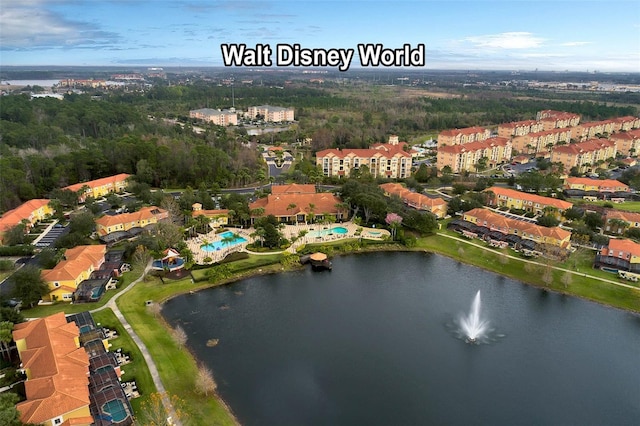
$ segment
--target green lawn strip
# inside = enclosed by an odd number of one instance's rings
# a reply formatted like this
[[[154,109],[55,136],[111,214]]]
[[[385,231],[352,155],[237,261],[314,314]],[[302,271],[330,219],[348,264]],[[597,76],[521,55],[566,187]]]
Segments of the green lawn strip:
[[[197,288],[189,279],[174,282],[166,280],[166,284],[162,284],[157,278],[152,278],[145,282],[141,282],[124,297],[118,300],[118,306],[138,335],[144,342],[157,367],[162,380],[168,394],[178,397],[180,401],[178,409],[188,418],[190,424],[205,425],[230,425],[235,424],[233,417],[227,412],[221,401],[216,398],[202,396],[195,391],[195,381],[197,373],[197,366],[196,361],[189,352],[178,346],[171,337],[169,330],[164,324],[161,318],[156,318],[147,307],[145,301],[150,300],[160,302],[175,294]]]
[[[156,392],[156,388],[143,356],[138,347],[125,330],[111,309],[105,309],[92,314],[95,321],[104,327],[117,331],[118,337],[109,341],[112,345],[108,350],[114,353],[117,349],[121,348],[123,352],[129,355],[131,362],[122,366],[121,369],[124,373],[121,378],[122,382],[135,381],[141,396],[130,401],[134,412],[140,412],[142,406],[152,393]]]
[[[615,275],[585,267],[584,273],[589,276],[571,274],[570,282],[566,287],[562,278],[568,273],[558,270],[552,270],[553,281],[547,286],[542,281],[542,277],[545,267],[545,259],[530,259],[542,264],[540,265],[527,264],[526,259],[506,259],[498,253],[516,256],[520,256],[512,250],[508,249],[496,250],[498,249],[486,250],[471,244],[484,245],[478,240],[471,240],[469,245],[466,240],[456,241],[440,235],[435,235],[419,239],[417,247],[424,250],[445,255],[461,262],[480,267],[532,285],[568,294],[577,296],[608,305],[634,311],[640,311],[640,290],[627,288],[594,279],[591,276],[601,276],[614,281],[618,281]],[[564,267],[562,264],[551,262],[552,266]]]
[[[112,290],[106,291],[98,302],[84,303],[72,303],[59,301],[49,305],[39,305],[33,308],[23,310],[24,317],[33,318],[39,318],[51,315],[60,312],[65,312],[65,314],[70,314],[94,310],[107,304],[111,298],[115,296],[119,291],[125,288],[132,282],[136,280],[141,274],[140,269],[128,272],[125,272],[116,290]]]
[[[626,201],[622,203],[613,203],[613,208],[617,210],[632,212],[640,212],[640,201]],[[611,204],[611,201],[606,200],[588,201],[582,199],[576,198],[566,200],[573,203],[577,206],[584,204],[603,206],[607,203]]]

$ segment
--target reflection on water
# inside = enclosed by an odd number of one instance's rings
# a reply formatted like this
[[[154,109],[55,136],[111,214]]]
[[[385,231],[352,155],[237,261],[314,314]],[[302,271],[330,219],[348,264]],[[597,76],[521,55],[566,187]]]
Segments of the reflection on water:
[[[172,325],[181,324],[189,336],[188,344],[193,353],[213,370],[221,393],[243,425],[348,425],[445,424],[449,425],[632,424],[640,417],[638,398],[640,323],[636,316],[581,300],[535,289],[440,256],[415,253],[378,253],[335,258],[332,274],[314,274],[311,270],[257,277],[226,286],[176,298],[166,303],[162,313]],[[488,345],[467,345],[456,338],[451,327],[459,313],[469,313],[469,305],[480,288],[482,292],[482,314],[492,322]],[[217,338],[214,348],[206,344]]]

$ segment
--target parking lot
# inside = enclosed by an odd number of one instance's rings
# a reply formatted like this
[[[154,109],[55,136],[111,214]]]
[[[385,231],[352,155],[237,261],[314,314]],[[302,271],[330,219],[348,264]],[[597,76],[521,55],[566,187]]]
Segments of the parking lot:
[[[48,228],[34,241],[33,246],[40,248],[46,248],[53,247],[58,239],[69,232],[69,228],[63,226],[59,224],[55,224]]]

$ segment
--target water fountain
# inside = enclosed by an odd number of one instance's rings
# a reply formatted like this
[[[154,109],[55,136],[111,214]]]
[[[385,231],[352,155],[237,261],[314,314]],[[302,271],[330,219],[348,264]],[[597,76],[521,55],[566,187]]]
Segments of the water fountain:
[[[481,316],[481,303],[480,290],[478,290],[471,305],[471,309],[468,315],[462,316],[459,320],[460,330],[468,343],[474,343],[486,336],[486,334],[489,330],[489,322],[482,319]]]

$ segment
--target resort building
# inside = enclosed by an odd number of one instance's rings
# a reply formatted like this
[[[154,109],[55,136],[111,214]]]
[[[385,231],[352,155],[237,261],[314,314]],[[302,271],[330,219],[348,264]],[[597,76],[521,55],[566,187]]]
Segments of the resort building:
[[[616,143],[610,140],[604,139],[592,139],[584,142],[554,147],[550,158],[553,163],[562,163],[566,172],[575,167],[581,172],[591,171],[596,168],[598,164],[616,156]]]
[[[447,213],[447,203],[441,197],[433,198],[411,191],[402,185],[397,183],[387,183],[379,185],[387,197],[398,196],[404,204],[415,209],[431,212],[433,214],[439,219],[444,218]]]
[[[511,142],[514,150],[520,153],[535,154],[549,150],[560,143],[569,143],[571,139],[571,128],[556,128],[558,129],[553,129],[530,133],[525,135],[513,137]]]
[[[381,150],[388,152],[408,152],[412,157],[416,157],[420,155],[419,151],[412,148],[408,143],[403,141],[399,141],[399,137],[396,135],[390,135],[387,143],[378,143],[371,145],[371,148]]]
[[[545,110],[537,112],[536,120],[541,122],[544,130],[549,130],[559,128],[576,127],[580,122],[580,115],[566,112],[551,110]]]
[[[85,246],[79,246],[66,250],[64,256],[64,260],[60,261],[53,269],[46,270],[42,270],[41,275],[42,279],[48,284],[50,290],[48,294],[42,298],[46,301],[54,301],[59,300],[68,302],[73,300],[73,294],[84,280],[89,280],[93,272],[99,270],[105,261],[106,245],[87,245]]]
[[[588,192],[610,193],[623,192],[629,192],[629,186],[616,180],[608,179],[603,180],[578,177],[569,177],[565,179],[564,189],[577,190]]]
[[[7,231],[18,225],[23,224],[25,225],[25,232],[27,232],[38,222],[50,217],[54,212],[54,211],[49,204],[50,200],[46,199],[32,199],[15,208],[4,213],[0,218],[0,243],[2,242],[3,234]]]
[[[533,120],[523,120],[525,121],[520,121],[501,124],[498,127],[498,136],[501,137],[510,138],[520,136],[524,136],[530,133],[534,133],[539,132],[543,130],[543,125],[539,121]]]
[[[441,147],[445,146],[466,144],[479,141],[482,141],[489,138],[491,134],[490,130],[485,128],[475,126],[477,127],[473,127],[458,129],[451,129],[442,131],[438,136],[438,146]]]
[[[633,129],[635,130],[623,131],[614,133],[609,136],[609,140],[610,140],[616,144],[616,149],[618,153],[628,156],[635,156],[640,153],[640,129]]]
[[[158,207],[151,206],[141,208],[139,211],[131,213],[125,213],[117,215],[104,215],[96,220],[96,231],[99,237],[103,237],[116,232],[128,232],[135,228],[143,228],[150,225],[158,223],[160,220],[167,219],[169,215],[167,211]]]
[[[498,213],[482,208],[476,208],[464,213],[463,220],[489,229],[489,231],[496,231],[506,235],[515,235],[522,239],[530,240],[538,244],[546,244],[565,249],[569,249],[571,245],[570,242],[571,232],[558,227],[544,227],[536,224],[515,219],[508,218]]]
[[[301,185],[294,184],[290,185],[273,186],[271,194],[264,198],[259,199],[249,205],[252,214],[251,219],[252,223],[259,217],[273,215],[282,223],[305,223],[321,220],[328,215],[332,215],[338,220],[344,220],[348,218],[348,208],[343,205],[340,199],[330,192],[317,193],[314,185]]]
[[[411,154],[401,149],[388,150],[372,148],[368,149],[328,149],[320,151],[316,153],[316,165],[320,167],[325,177],[349,177],[353,169],[357,170],[361,167],[366,166],[374,178],[380,177],[383,178],[402,179],[411,176],[412,157]]]
[[[618,270],[628,271],[634,273],[640,273],[640,245],[628,239],[621,239],[611,238],[607,247],[603,247],[596,256],[595,262],[594,266],[598,268],[605,267]]]
[[[615,128],[619,126],[614,120],[602,120],[604,121],[590,122],[586,122],[572,128],[572,138],[580,141],[609,135],[615,131]]]
[[[506,207],[510,209],[515,209],[522,210],[539,215],[553,213],[558,217],[567,209],[571,208],[573,204],[566,201],[554,198],[541,196],[534,194],[522,192],[507,188],[493,186],[484,191],[490,195],[488,205],[494,207]]]
[[[131,175],[122,173],[120,174],[90,181],[67,186],[62,189],[78,193],[78,199],[81,203],[85,201],[88,196],[90,196],[96,199],[103,197],[110,193],[119,193],[125,191],[128,184],[127,180]]]
[[[229,224],[229,210],[225,209],[209,210],[202,210],[202,203],[194,203],[192,206],[192,217],[205,216],[210,220],[209,225],[214,228],[223,227]]]
[[[268,105],[263,105],[259,106],[253,106],[248,108],[247,117],[254,120],[257,119],[261,119],[267,122],[290,122],[294,121],[294,109]]]
[[[222,110],[207,108],[192,110],[189,113],[189,117],[202,120],[220,126],[224,126],[237,125],[237,114],[235,110]]]
[[[12,332],[27,379],[24,384],[26,396],[26,400],[15,405],[20,414],[20,419],[23,424],[70,425],[86,426],[94,424],[94,420],[90,412],[89,373],[89,356],[80,346],[78,326],[74,323],[68,323],[63,312],[46,317],[16,324]]]
[[[624,132],[636,129],[640,129],[640,117],[628,116],[620,117],[611,119],[614,123],[614,132]]]
[[[624,211],[613,209],[607,209],[604,215],[604,230],[611,233],[620,234],[624,233],[627,229],[634,228],[640,228],[640,213]]]
[[[455,145],[439,146],[437,153],[437,169],[440,171],[447,166],[451,168],[452,173],[460,173],[466,171],[476,171],[479,164],[483,158],[486,160],[485,166],[489,168],[495,167],[510,160],[512,153],[512,147],[510,139],[502,137],[495,137],[462,145]]]

